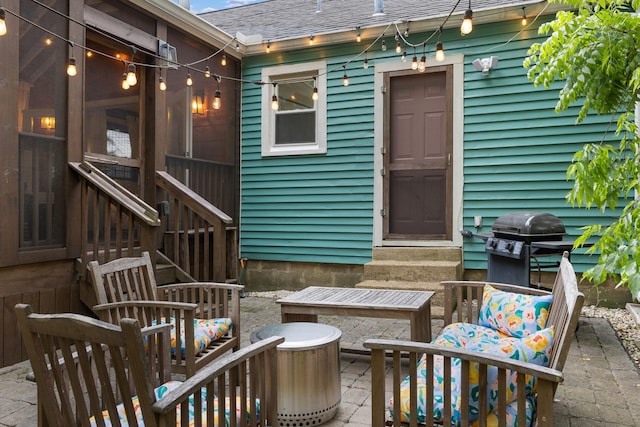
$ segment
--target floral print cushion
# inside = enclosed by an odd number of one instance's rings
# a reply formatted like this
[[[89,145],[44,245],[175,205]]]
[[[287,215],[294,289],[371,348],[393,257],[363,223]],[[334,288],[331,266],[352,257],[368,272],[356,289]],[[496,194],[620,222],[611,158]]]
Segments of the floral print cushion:
[[[157,399],[162,398],[166,393],[179,387],[183,383],[179,381],[170,381],[155,389],[155,394]],[[132,401],[139,427],[144,425],[142,414],[138,398],[134,396]],[[122,427],[129,427],[123,404],[120,404],[116,407]],[[203,427],[207,427],[206,410],[206,391],[203,387],[201,391],[203,407],[202,413],[202,423]],[[189,399],[189,426],[194,426],[194,399],[192,395]],[[225,427],[230,426],[230,413],[229,415],[230,403],[229,398],[225,398]],[[218,427],[218,399],[214,399],[214,425],[211,427]],[[102,411],[102,416],[105,422],[105,427],[111,427],[112,425],[108,411]],[[240,397],[236,397],[236,419],[240,421],[241,412],[240,411]],[[181,411],[181,407],[178,405],[176,413],[176,426],[180,425]],[[258,420],[260,416],[260,407],[259,400],[256,404],[256,411]],[[250,420],[250,403],[247,399],[247,420]],[[97,426],[96,420],[91,416],[90,421],[91,427]]]
[[[206,349],[210,343],[226,335],[232,326],[232,322],[230,318],[216,318],[212,319],[194,319],[194,335],[193,351],[196,356]],[[170,317],[169,322],[171,325],[171,353],[175,354],[177,345],[177,341],[175,323],[175,318]],[[184,321],[180,321],[180,337],[185,337]],[[181,354],[185,354],[186,343],[184,339],[181,339]],[[157,322],[153,320],[152,325],[155,325]],[[164,317],[161,323],[165,323]]]
[[[207,333],[209,337],[211,342],[215,341],[221,338],[227,334],[233,325],[231,318],[215,318],[211,319],[196,319],[195,322],[204,329]]]
[[[438,345],[469,349],[525,361],[544,366],[548,364],[553,340],[553,328],[548,328],[528,337],[522,338],[515,338],[482,326],[460,323],[447,325],[441,333],[432,343]],[[433,417],[435,421],[442,421],[444,408],[444,357],[434,355],[434,373],[433,377],[434,397],[434,410]],[[452,421],[459,426],[461,415],[461,360],[454,357],[451,361],[452,376],[451,380],[452,398]],[[418,365],[418,422],[425,422],[426,410],[426,358],[423,356]],[[469,411],[471,421],[479,419],[478,388],[478,363],[471,365],[470,372]],[[508,393],[507,400],[510,404],[508,411],[508,426],[517,425],[517,409],[513,401],[516,396],[516,373],[512,372],[508,374]],[[497,368],[489,366],[488,373],[488,416],[497,409]],[[409,377],[401,383],[401,421],[408,422],[409,417]],[[534,393],[535,378],[527,377],[527,395]],[[529,426],[534,407],[532,398],[527,405],[527,423]],[[391,418],[394,404],[391,400],[388,409]]]
[[[488,327],[514,337],[522,338],[545,328],[553,295],[535,296],[501,291],[488,284],[484,286],[482,303],[479,314],[478,324]]]

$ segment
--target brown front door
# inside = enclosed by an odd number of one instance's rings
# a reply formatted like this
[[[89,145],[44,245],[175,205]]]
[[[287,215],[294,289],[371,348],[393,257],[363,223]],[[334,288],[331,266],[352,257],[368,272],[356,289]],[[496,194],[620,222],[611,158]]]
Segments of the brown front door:
[[[384,167],[383,187],[384,195],[384,239],[448,240],[452,238],[452,122],[452,66],[430,67],[425,73],[408,72],[393,72],[385,75],[385,110]]]

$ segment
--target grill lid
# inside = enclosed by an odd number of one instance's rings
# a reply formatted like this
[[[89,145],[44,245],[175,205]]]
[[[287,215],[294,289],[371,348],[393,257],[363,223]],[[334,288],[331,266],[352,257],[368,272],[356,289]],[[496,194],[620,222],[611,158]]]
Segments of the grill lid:
[[[556,240],[562,240],[562,236],[567,235],[564,225],[560,219],[554,215],[548,213],[534,212],[511,212],[498,217],[492,226],[492,231],[495,237],[529,241]]]

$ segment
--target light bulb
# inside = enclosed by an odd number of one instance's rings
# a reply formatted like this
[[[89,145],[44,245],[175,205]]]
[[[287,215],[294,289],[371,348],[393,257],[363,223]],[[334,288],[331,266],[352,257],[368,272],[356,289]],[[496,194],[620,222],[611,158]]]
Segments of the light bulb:
[[[359,27],[356,29],[357,33],[356,40],[358,43],[362,41]]]
[[[365,58],[363,63],[363,67],[364,69],[368,69],[369,67],[368,59],[366,58]]]
[[[76,60],[73,56],[69,58],[69,59],[66,72],[68,76],[75,76],[77,75],[77,71]]]
[[[412,59],[411,69],[413,70],[417,70],[418,68],[418,61],[416,56],[414,54],[414,57]]]
[[[345,70],[345,72],[343,76],[343,86],[345,86],[345,87],[349,85],[349,79],[347,74]]]
[[[5,10],[1,8],[0,9],[0,36],[2,36],[6,35],[7,31],[6,23],[5,18],[6,20]]]
[[[215,92],[213,104],[213,108],[216,110],[220,109],[221,107],[221,92],[219,89],[215,91]]]
[[[385,40],[382,40],[381,45],[381,50],[386,52],[387,48]]]
[[[226,54],[223,54],[221,60],[221,64],[222,66],[226,66],[227,65],[227,61]]]
[[[395,52],[396,50],[396,53],[400,54],[402,51],[402,47],[400,42],[397,42]]]
[[[436,48],[435,59],[436,61],[440,62],[444,61],[445,57],[445,55],[442,42],[438,41],[436,44]]]
[[[272,97],[272,102],[271,107],[272,105],[272,110],[277,111],[279,108],[278,99],[276,95],[274,94]]]
[[[186,85],[188,86],[192,86],[193,82],[192,78],[190,73],[187,74]]]
[[[420,60],[418,64],[418,68],[417,68],[419,72],[424,72],[426,69],[426,57],[423,55]]]
[[[130,87],[136,85],[137,83],[136,69],[134,64],[133,63],[129,63],[127,71],[127,74],[126,79]]]
[[[160,77],[159,80],[159,89],[162,91],[166,91],[167,87],[163,77]]]
[[[406,51],[403,51],[401,58],[402,63],[403,62],[406,62],[407,58],[407,54]]]
[[[463,22],[462,22],[460,30],[462,35],[465,35],[470,34],[473,28],[472,15],[472,10],[468,8],[465,12]]]
[[[313,101],[317,101],[319,96],[317,87],[314,87],[312,95],[312,99]]]
[[[211,74],[210,67],[208,66],[205,67],[205,72],[204,74],[206,78],[210,78],[211,76]]]
[[[271,48],[270,42],[267,42],[266,47],[266,53],[270,53],[270,46]]]
[[[314,36],[312,35],[310,36],[309,37],[309,44],[312,45],[314,44]]]
[[[123,72],[121,84],[122,89],[126,90],[130,89],[130,86],[127,79],[127,74]]]

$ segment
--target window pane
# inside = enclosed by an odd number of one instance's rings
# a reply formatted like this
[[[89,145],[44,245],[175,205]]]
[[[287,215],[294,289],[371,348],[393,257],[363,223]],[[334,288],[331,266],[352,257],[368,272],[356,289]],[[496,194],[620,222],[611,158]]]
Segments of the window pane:
[[[276,114],[276,134],[275,145],[290,144],[315,143],[315,136],[316,132],[315,125],[315,111],[307,112],[283,114]]]
[[[278,85],[279,109],[283,111],[305,109],[314,109],[314,102],[312,98],[313,90],[313,80],[308,80],[306,81],[287,83],[279,83]]]

